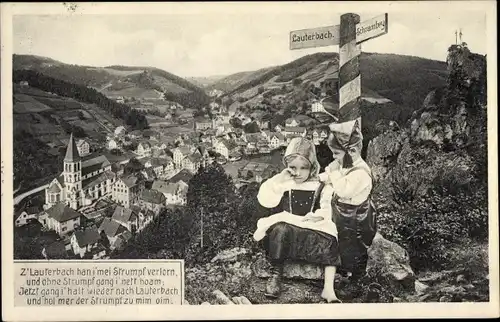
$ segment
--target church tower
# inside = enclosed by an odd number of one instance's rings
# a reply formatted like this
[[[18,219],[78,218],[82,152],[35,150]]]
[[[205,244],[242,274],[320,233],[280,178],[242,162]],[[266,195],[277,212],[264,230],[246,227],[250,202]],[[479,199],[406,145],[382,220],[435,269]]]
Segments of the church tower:
[[[82,194],[81,163],[81,159],[79,155],[77,147],[73,137],[73,134],[71,133],[66,153],[64,160],[64,169],[63,171],[66,194],[64,198],[69,206],[75,210],[82,206]]]

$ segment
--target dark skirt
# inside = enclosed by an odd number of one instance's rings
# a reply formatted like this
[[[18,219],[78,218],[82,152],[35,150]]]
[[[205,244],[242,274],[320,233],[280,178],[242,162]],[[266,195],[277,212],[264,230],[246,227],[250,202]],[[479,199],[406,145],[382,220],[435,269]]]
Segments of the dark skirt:
[[[277,262],[290,261],[329,266],[338,266],[340,262],[338,243],[335,237],[325,233],[309,229],[303,228],[283,222],[279,222],[269,228],[262,242],[264,248],[270,261]]]

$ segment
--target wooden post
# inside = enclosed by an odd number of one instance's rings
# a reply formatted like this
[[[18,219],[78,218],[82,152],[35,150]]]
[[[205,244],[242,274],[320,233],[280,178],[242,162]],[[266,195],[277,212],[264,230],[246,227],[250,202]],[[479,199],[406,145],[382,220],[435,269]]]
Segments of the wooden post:
[[[201,209],[201,226],[200,233],[201,237],[201,241],[200,245],[202,249],[203,247],[203,214],[204,216],[203,211],[203,206]]]
[[[356,24],[360,22],[360,16],[352,13],[347,13],[340,16],[339,63],[339,101],[340,122],[346,122],[361,118],[360,104],[361,92],[361,78],[359,66],[360,64],[361,45],[356,45]]]

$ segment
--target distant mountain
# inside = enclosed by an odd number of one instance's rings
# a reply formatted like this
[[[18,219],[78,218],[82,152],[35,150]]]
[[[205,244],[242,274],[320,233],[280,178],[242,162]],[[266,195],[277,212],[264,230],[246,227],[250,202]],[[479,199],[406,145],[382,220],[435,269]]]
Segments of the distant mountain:
[[[360,65],[362,81],[362,94],[368,101],[381,103],[391,101],[409,110],[414,110],[420,107],[426,95],[432,90],[445,84],[447,73],[447,66],[445,62],[404,55],[388,54],[362,53],[360,60]],[[222,90],[234,99],[243,98],[241,104],[254,103],[261,100],[263,95],[258,95],[259,91],[263,94],[267,91],[285,86],[293,86],[295,80],[296,85],[300,83],[288,96],[293,95],[311,85],[318,86],[327,79],[338,79],[338,53],[317,53],[302,57],[287,64],[258,70],[238,73],[223,78],[207,87]]]
[[[208,104],[209,98],[201,88],[180,77],[158,68],[150,67],[120,66],[116,65],[104,67],[98,67],[75,65],[63,63],[50,58],[30,55],[15,55],[13,57],[13,70],[20,70],[25,69],[34,70],[47,76],[77,84],[94,88],[110,98],[115,98],[119,96],[128,97],[134,97],[138,99],[161,99],[164,94],[165,99],[177,102],[187,107],[200,108]]]
[[[208,87],[213,84],[226,77],[226,75],[213,75],[215,76],[199,77],[187,77],[186,79],[195,85],[201,88],[205,88]]]

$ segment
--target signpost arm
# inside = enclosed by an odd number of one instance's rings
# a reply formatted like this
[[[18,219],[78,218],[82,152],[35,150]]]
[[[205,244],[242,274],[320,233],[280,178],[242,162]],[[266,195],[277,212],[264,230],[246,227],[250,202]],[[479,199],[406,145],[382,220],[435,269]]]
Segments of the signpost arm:
[[[344,14],[340,17],[339,61],[339,95],[340,101],[339,106],[340,118],[339,122],[346,122],[361,118],[360,104],[361,92],[361,78],[359,66],[360,64],[361,45],[357,45],[356,36],[356,24],[360,22],[360,16],[352,13]]]

